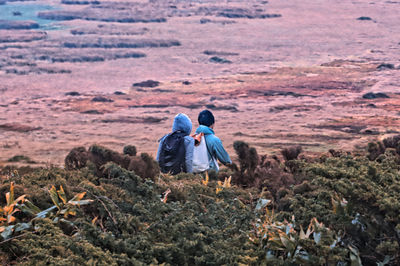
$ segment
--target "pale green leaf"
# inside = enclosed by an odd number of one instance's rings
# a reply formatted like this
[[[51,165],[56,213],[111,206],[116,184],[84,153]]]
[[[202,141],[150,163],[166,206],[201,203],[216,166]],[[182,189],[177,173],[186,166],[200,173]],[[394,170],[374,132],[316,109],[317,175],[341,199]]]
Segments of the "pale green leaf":
[[[18,232],[29,229],[33,226],[32,225],[31,223],[19,223],[15,225],[15,232]]]
[[[19,207],[24,213],[28,213],[32,215],[35,215],[42,211],[30,201],[29,200],[25,200],[23,204],[19,205]]]
[[[0,234],[3,239],[5,240],[11,237],[13,233],[14,230],[13,229],[15,225],[9,225],[11,226],[6,226],[3,232]]]
[[[313,233],[314,240],[316,244],[319,244],[321,240],[321,234],[319,231],[318,233],[316,232]]]
[[[73,205],[87,205],[93,202],[93,200],[83,200],[75,201],[71,200],[67,203],[69,203]]]
[[[55,187],[53,185],[49,191],[50,196],[55,206],[59,209],[61,208],[59,202],[58,198],[58,194]]]
[[[53,206],[45,210],[38,213],[35,218],[44,218],[52,211],[58,207],[55,206]]]

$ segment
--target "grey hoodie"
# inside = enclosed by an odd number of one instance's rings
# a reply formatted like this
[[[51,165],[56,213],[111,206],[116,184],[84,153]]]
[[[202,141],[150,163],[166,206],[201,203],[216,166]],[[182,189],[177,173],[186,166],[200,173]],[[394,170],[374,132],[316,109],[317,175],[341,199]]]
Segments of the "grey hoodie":
[[[178,131],[179,130],[185,133],[187,135],[184,137],[185,153],[185,158],[186,172],[191,173],[193,172],[193,156],[194,144],[194,140],[190,135],[190,134],[192,130],[192,123],[190,119],[186,114],[180,113],[176,115],[173,123],[172,132]],[[167,135],[166,135],[159,140],[159,146],[158,148],[156,160],[159,161],[159,156],[162,145]]]

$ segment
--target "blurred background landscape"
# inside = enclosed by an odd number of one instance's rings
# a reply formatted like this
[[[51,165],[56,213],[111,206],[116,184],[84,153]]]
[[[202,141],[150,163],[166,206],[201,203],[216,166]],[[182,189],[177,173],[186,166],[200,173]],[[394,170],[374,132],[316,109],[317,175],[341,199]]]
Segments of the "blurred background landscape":
[[[220,136],[229,152],[233,153],[233,142],[237,139],[245,140],[263,153],[273,153],[282,148],[293,145],[301,145],[307,153],[324,152],[331,148],[364,149],[369,140],[399,132],[400,36],[399,19],[400,1],[274,1],[215,1],[211,0],[185,1],[176,0],[124,1],[67,0],[55,1],[2,1],[0,6],[0,160],[5,161],[16,155],[23,154],[38,163],[61,165],[68,151],[77,146],[87,146],[95,143],[119,150],[126,144],[133,144],[155,156],[158,138],[169,132],[176,112],[188,113],[197,127],[197,115],[204,107],[212,110],[216,117],[216,134]]]

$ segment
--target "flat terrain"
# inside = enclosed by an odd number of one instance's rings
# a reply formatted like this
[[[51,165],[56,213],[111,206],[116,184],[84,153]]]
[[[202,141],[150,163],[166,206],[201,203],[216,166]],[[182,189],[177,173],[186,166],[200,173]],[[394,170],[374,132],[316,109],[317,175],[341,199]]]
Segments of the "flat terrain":
[[[176,112],[184,112],[191,117],[196,128],[198,112],[205,108],[211,109],[217,117],[215,131],[232,154],[234,140],[243,140],[256,147],[259,153],[272,153],[290,145],[302,145],[307,152],[325,152],[329,149],[362,150],[369,140],[400,133],[400,15],[400,1],[355,1],[323,0],[218,1],[214,0],[182,1],[153,0],[147,1],[38,1],[0,3],[0,161],[4,162],[16,155],[24,155],[39,163],[61,165],[66,155],[73,147],[100,144],[119,151],[127,144],[137,145],[140,150],[155,155],[158,138],[169,132]]]

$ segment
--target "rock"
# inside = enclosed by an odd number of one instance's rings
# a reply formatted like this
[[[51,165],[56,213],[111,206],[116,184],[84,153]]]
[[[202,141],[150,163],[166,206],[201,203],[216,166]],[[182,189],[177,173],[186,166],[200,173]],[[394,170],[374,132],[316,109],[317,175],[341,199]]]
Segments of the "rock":
[[[136,87],[146,87],[151,88],[156,87],[160,85],[160,82],[152,80],[149,80],[141,82],[137,83],[134,83],[133,86]]]
[[[154,92],[165,93],[169,93],[174,92],[174,90],[166,89],[160,89],[159,88],[151,90]]]
[[[191,82],[187,81],[183,81],[182,84],[184,85],[188,85],[193,84]]]
[[[206,18],[202,18],[201,20],[200,18],[200,23],[203,24],[205,24],[211,22],[211,20]]]
[[[232,52],[216,51],[209,50],[206,50],[202,52],[207,55],[224,56],[236,56],[240,54],[238,53]]]
[[[369,135],[378,135],[380,134],[379,130],[375,129],[368,129],[370,128],[362,130],[361,129],[360,134]]]
[[[394,64],[384,63],[380,64],[377,68],[379,70],[391,69],[395,69],[395,68]]]
[[[362,96],[364,99],[369,99],[384,98],[390,98],[387,94],[383,93],[374,93],[370,92],[365,94]]]
[[[6,29],[8,30],[13,29],[17,30],[26,29],[35,29],[39,28],[39,24],[34,21],[16,21],[4,20],[0,20],[0,29]]]
[[[255,12],[252,10],[240,8],[226,8],[217,13],[216,15],[220,17],[235,18],[241,18],[256,19],[277,18],[282,16],[279,14],[269,14],[261,13],[260,10],[255,10]]]
[[[106,98],[102,96],[97,96],[95,97],[90,101],[95,102],[113,102],[113,100],[111,99]]]
[[[216,110],[225,110],[233,112],[238,112],[238,110],[235,106],[217,105],[211,104],[207,104],[206,107],[207,109]]]
[[[362,16],[358,18],[357,19],[357,20],[364,21],[372,21],[372,19],[370,17]]]
[[[76,91],[73,91],[65,93],[66,96],[78,96],[82,95],[78,92]]]
[[[13,13],[12,11],[13,16],[21,16],[22,14],[22,13],[18,11],[14,11]]]
[[[101,3],[98,1],[89,1],[83,0],[85,1],[71,0],[62,0],[61,2],[62,4],[71,5],[98,5]]]
[[[201,20],[200,18],[200,23],[203,24],[209,23],[220,24],[224,25],[227,24],[232,24],[236,23],[235,21],[231,20],[213,20],[206,18],[202,18]]]
[[[294,92],[288,91],[290,92],[280,91],[268,91],[263,93],[264,96],[287,96],[298,97],[302,97],[309,96],[304,94],[299,94]]]
[[[116,91],[115,90],[114,95],[126,95],[126,93],[120,91]]]
[[[217,56],[213,56],[215,57],[212,57],[208,60],[211,62],[216,63],[229,64],[233,63],[231,61]]]
[[[89,110],[81,112],[83,114],[102,114],[104,113],[97,110],[91,109],[93,110]]]

